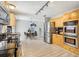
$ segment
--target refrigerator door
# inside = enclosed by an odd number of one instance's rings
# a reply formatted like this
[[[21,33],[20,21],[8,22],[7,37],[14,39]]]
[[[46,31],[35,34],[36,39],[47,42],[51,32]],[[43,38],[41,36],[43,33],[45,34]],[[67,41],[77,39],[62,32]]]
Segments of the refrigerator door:
[[[46,42],[50,44],[51,42],[50,30],[50,22],[48,22],[47,25],[46,37]]]
[[[46,36],[46,41],[47,43],[51,43],[50,36],[50,34],[48,32]]]

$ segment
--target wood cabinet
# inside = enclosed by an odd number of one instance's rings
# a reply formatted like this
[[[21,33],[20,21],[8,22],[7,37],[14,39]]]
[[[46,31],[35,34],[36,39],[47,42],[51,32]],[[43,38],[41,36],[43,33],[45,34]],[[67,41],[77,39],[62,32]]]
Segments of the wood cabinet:
[[[72,11],[70,16],[72,20],[73,19],[78,19],[79,17],[79,9]]]
[[[63,46],[64,41],[63,40],[63,36],[61,35],[57,35],[57,39],[58,37],[57,41],[57,45],[61,46],[62,48]]]
[[[21,57],[22,55],[22,51],[20,46],[17,51],[17,57]]]
[[[63,16],[63,21],[66,22],[64,21],[69,21],[70,19],[70,13],[65,13]]]
[[[10,26],[15,27],[16,25],[16,21],[14,13],[9,13],[10,19]]]
[[[79,55],[79,48],[75,48],[71,46],[64,44],[64,47],[63,48],[67,50],[76,54]]]
[[[51,19],[51,22],[55,22],[55,27],[63,27],[63,23],[67,21],[79,20],[79,9],[68,13],[66,13],[61,17]],[[64,43],[64,36],[62,35],[57,34],[53,34],[52,36],[52,40],[53,44],[55,44],[59,46],[64,48],[65,49],[70,51],[78,55],[79,55],[79,46],[78,48],[74,47],[71,46]],[[79,41],[78,40],[78,42],[79,42]]]
[[[63,27],[63,19],[61,18],[57,18],[55,21],[55,27]]]
[[[3,4],[3,5],[8,11],[8,16],[10,16],[6,18],[9,19],[9,25],[13,27],[15,27],[16,23],[16,20],[14,12],[11,12],[11,9],[9,7],[9,2],[8,1],[4,1]]]
[[[79,55],[79,48],[70,47],[70,50],[68,51],[70,51],[78,55]]]
[[[64,46],[63,43],[64,45],[63,35],[59,35],[59,44],[62,48]]]
[[[63,37],[62,35],[54,34],[53,34],[52,38],[53,36],[53,41],[52,39],[54,45],[55,44],[56,44],[62,47],[63,47],[64,42]]]
[[[58,39],[56,34],[53,34],[52,39],[53,37],[52,42],[53,40],[53,44],[57,44],[57,39]]]
[[[70,46],[66,44],[64,44],[64,47],[65,49],[70,51]]]

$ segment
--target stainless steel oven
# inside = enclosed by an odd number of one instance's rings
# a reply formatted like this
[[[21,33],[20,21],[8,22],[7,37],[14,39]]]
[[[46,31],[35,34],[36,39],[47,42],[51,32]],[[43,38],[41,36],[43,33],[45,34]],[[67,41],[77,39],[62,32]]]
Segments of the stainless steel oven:
[[[78,42],[76,41],[79,41],[75,38],[68,37],[64,37],[64,43],[71,46],[76,47],[78,47]]]
[[[77,31],[77,26],[66,26],[64,27],[65,33],[76,33],[77,32],[76,29]]]
[[[77,21],[72,21],[64,22],[64,32],[67,33],[77,33],[77,27],[78,21],[76,20]]]
[[[64,22],[64,43],[68,44],[69,45],[74,47],[78,47],[78,20],[74,21],[72,21]]]

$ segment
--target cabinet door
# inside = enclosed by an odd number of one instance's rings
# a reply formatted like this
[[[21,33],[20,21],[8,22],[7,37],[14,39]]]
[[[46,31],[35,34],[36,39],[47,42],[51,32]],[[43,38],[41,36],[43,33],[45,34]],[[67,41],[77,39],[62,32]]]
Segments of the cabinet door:
[[[56,36],[53,34],[52,38],[54,38],[52,40],[54,45],[56,42]]]
[[[60,41],[60,46],[63,47],[64,45],[64,39],[62,35]]]
[[[55,25],[57,26],[55,27],[63,27],[63,19],[59,19],[57,20]]]
[[[61,39],[59,35],[57,35],[57,45],[61,46],[60,45],[60,39]]]
[[[53,44],[57,44],[57,40],[58,38],[56,34],[53,34],[53,38],[52,42],[53,40]]]
[[[8,14],[10,15],[10,25],[13,27],[17,26],[16,25],[16,19],[14,14],[12,13]]]
[[[59,35],[57,36],[58,40],[57,38],[57,44],[62,47],[63,47],[64,43],[63,35]]]

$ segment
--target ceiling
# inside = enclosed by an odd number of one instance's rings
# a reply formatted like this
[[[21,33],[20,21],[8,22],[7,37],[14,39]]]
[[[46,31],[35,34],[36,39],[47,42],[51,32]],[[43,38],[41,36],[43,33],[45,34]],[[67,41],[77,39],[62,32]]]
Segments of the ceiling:
[[[61,15],[65,12],[72,10],[76,8],[79,8],[79,1],[53,1],[55,2],[50,2],[48,3],[48,7],[46,6],[41,12],[36,15],[37,18],[38,17],[45,15],[47,16],[45,17],[55,17]],[[10,1],[10,3],[14,4],[16,7],[15,12],[16,16],[17,16],[21,17],[20,16],[26,17],[27,16],[32,16],[33,18],[33,15],[35,18],[34,14],[35,15],[36,12],[44,5],[46,5],[44,4],[48,1]],[[17,17],[17,18],[18,18],[19,17]]]
[[[79,1],[53,1],[55,2],[50,2],[48,6],[41,14],[44,14],[48,17],[54,17],[59,16],[65,13],[66,12],[67,12],[74,9],[79,8]]]
[[[47,2],[45,1],[11,1],[10,3],[14,4],[16,7],[15,11],[17,15],[21,15],[19,14],[24,15],[33,15]]]

